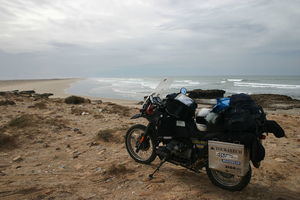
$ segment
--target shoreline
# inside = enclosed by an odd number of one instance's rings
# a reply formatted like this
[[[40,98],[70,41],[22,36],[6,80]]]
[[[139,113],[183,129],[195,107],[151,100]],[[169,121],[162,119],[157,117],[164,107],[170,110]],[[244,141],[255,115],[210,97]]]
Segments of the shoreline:
[[[139,100],[130,100],[113,98],[101,97],[90,96],[84,95],[78,95],[66,92],[71,86],[71,85],[77,82],[86,79],[84,78],[55,78],[51,79],[34,79],[12,80],[0,80],[0,91],[10,91],[17,90],[21,91],[28,90],[33,90],[37,93],[51,93],[53,94],[52,98],[65,98],[72,95],[80,96],[94,100],[101,100],[105,102],[111,102],[113,103],[131,107],[137,107]],[[276,104],[275,108],[286,110],[286,108],[289,109],[289,107],[294,107],[294,100],[298,102],[296,108],[299,108],[300,105],[298,100],[295,99],[291,101],[285,98],[282,100],[277,99],[275,102],[272,102],[272,94],[258,94],[259,98],[257,100],[261,101],[262,104]],[[207,104],[202,102],[199,104]],[[281,96],[280,94],[276,96]]]
[[[70,88],[72,84],[76,83],[77,81],[84,80],[84,78],[66,78],[58,79],[60,78],[54,79],[56,78],[52,79],[35,79],[13,80],[0,80],[0,91],[10,91],[17,90],[21,91],[28,90],[33,90],[38,93],[53,93],[52,99],[53,98],[65,98],[75,94],[72,94],[65,91]],[[102,101],[115,103],[132,107],[136,107],[136,103],[140,101],[133,100],[117,99],[113,98],[97,97],[82,95],[77,95],[75,96],[80,96],[91,99],[92,100],[97,100],[101,99]]]
[[[53,97],[58,97],[63,98],[71,95],[66,92],[66,88],[67,89],[74,83],[83,79],[79,78],[63,78],[61,79],[43,79],[13,80],[0,80],[0,91],[4,91],[21,90],[19,91],[26,90],[34,90],[38,93],[53,93]]]

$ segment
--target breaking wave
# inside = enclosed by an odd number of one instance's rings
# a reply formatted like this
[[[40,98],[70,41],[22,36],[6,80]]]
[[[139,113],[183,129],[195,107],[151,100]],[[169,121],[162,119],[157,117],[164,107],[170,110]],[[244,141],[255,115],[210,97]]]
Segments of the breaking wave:
[[[243,81],[243,79],[227,79],[228,82],[239,82]]]
[[[300,99],[300,77],[257,77],[253,76],[245,77],[204,77],[189,76],[185,77],[173,77],[174,82],[171,84],[169,92],[178,92],[180,88],[184,87],[189,90],[196,89],[220,89],[225,90],[227,94],[242,93],[254,94],[259,93],[270,93],[286,95]],[[103,97],[125,99],[130,99],[139,100],[154,91],[162,79],[161,77],[150,77],[146,78],[142,77],[134,78],[102,78],[97,77],[93,78],[89,78],[72,85],[69,91],[74,94]]]
[[[261,88],[270,88],[287,89],[300,89],[300,85],[296,85],[282,84],[277,84],[261,83],[255,83],[239,82],[234,82],[234,86],[240,87],[244,87]]]

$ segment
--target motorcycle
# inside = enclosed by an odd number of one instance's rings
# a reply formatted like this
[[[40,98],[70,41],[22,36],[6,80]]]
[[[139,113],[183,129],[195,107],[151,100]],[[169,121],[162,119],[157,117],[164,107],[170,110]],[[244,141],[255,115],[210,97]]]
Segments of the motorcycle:
[[[126,148],[129,154],[136,162],[144,164],[150,164],[158,156],[161,161],[153,173],[148,176],[152,179],[161,166],[166,162],[181,166],[198,173],[205,169],[210,181],[215,185],[221,188],[232,191],[238,191],[243,189],[249,184],[251,177],[251,160],[254,167],[260,167],[260,162],[264,157],[264,149],[261,142],[266,136],[266,132],[276,132],[278,137],[284,137],[284,132],[276,122],[265,119],[259,130],[256,128],[253,134],[245,134],[232,136],[230,129],[226,133],[219,129],[206,129],[209,119],[216,120],[215,113],[207,109],[202,109],[195,114],[197,106],[193,99],[188,98],[186,88],[181,88],[180,92],[169,94],[166,98],[161,99],[162,93],[168,89],[172,82],[170,79],[164,79],[153,92],[145,100],[139,113],[133,116],[132,119],[137,119],[141,117],[146,118],[149,122],[147,126],[140,124],[133,125],[127,132],[125,138],[125,142]],[[265,116],[264,111],[259,111],[260,116]],[[277,127],[277,132],[273,130]],[[224,118],[228,121],[231,120]]]

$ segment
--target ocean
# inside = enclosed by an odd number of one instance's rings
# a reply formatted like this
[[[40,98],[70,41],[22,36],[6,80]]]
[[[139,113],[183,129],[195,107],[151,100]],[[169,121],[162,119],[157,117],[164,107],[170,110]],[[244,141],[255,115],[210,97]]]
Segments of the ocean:
[[[169,92],[179,92],[180,88],[184,87],[189,90],[196,89],[222,89],[226,91],[225,96],[237,93],[258,94],[278,94],[287,95],[300,100],[300,76],[182,76],[180,77],[155,77],[133,78],[104,78],[98,77],[81,80],[71,85],[67,92],[76,95],[122,99],[129,100],[142,100],[144,96],[150,94],[157,86],[163,78],[168,78],[173,80],[173,82],[169,89]]]

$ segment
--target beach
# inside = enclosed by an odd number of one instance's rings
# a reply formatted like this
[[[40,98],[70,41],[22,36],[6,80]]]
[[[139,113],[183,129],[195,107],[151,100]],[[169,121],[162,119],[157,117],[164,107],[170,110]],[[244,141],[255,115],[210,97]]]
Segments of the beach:
[[[268,119],[276,120],[284,129],[287,137],[279,139],[270,134],[263,142],[266,150],[266,157],[259,170],[253,167],[253,174],[250,184],[242,191],[233,193],[214,186],[209,180],[205,173],[196,174],[184,168],[170,164],[165,164],[155,176],[153,180],[148,180],[148,175],[153,172],[159,162],[158,158],[150,165],[137,164],[127,153],[124,142],[124,136],[129,127],[135,124],[147,124],[147,120],[141,119],[130,120],[131,116],[139,112],[140,105],[135,101],[118,100],[101,98],[91,98],[82,104],[66,104],[64,97],[72,95],[65,92],[67,87],[78,79],[53,79],[48,80],[0,81],[0,91],[23,90],[34,90],[40,93],[54,93],[53,97],[48,98],[43,96],[9,92],[0,94],[0,101],[4,102],[0,107],[0,200],[23,199],[147,199],[205,199],[209,200],[220,199],[229,200],[234,199],[288,200],[298,199],[300,194],[300,172],[299,168],[300,160],[300,136],[299,131],[300,117],[298,105],[282,107],[284,103],[273,102],[278,107],[271,107],[267,104],[264,104]]]
[[[43,79],[23,80],[0,80],[0,91],[25,90],[34,90],[39,93],[53,93],[55,98],[56,97],[65,97],[69,95],[64,91],[68,88],[69,88],[72,83],[74,83],[81,79],[74,78],[70,78],[68,79]]]
[[[21,80],[0,80],[0,91],[10,91],[17,90],[21,91],[28,90],[33,90],[37,92],[38,93],[52,93],[54,98],[57,97],[64,98],[71,95],[71,94],[67,92],[67,89],[73,84],[84,79],[76,78],[68,78],[66,79],[43,79]],[[138,101],[120,99],[112,98],[105,98],[103,97],[99,98],[91,96],[87,96],[83,95],[81,96],[87,97],[91,99],[101,99],[104,101],[109,102],[113,102],[119,104],[130,106],[134,106],[137,102]]]

